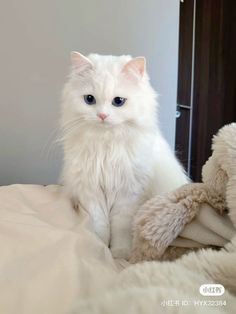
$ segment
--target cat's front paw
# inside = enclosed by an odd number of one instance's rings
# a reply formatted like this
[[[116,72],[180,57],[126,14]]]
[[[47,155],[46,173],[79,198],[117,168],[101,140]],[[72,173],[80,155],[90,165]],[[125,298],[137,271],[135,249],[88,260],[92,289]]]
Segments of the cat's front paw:
[[[129,260],[129,259],[131,255],[131,251],[130,247],[126,246],[128,247],[113,247],[112,246],[111,251],[113,258]]]

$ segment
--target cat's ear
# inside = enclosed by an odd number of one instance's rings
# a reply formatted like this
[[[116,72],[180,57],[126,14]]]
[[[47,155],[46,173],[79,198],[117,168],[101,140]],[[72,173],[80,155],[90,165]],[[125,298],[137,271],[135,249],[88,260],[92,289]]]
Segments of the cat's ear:
[[[84,71],[92,68],[93,66],[92,62],[86,57],[84,56],[80,53],[73,51],[71,53],[71,61],[72,67],[75,72],[79,74],[80,73]]]
[[[137,57],[130,60],[130,61],[125,64],[122,70],[122,72],[127,74],[132,73],[139,76],[143,77],[144,74],[146,70],[146,61],[145,57]]]

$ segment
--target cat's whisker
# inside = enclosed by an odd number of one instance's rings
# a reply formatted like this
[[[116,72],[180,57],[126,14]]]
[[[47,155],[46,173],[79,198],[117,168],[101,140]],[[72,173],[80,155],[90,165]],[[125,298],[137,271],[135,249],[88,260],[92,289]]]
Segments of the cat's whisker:
[[[62,134],[61,136],[57,138],[57,142],[59,142],[59,143],[71,135],[75,130],[81,126],[81,122],[85,121],[85,120],[81,118],[78,118],[71,120],[62,126]]]
[[[48,138],[45,143],[41,150],[40,155],[41,158],[45,158],[48,159],[51,153],[52,149],[56,150],[55,149],[55,137],[57,137],[57,133],[60,131],[59,126],[58,126],[49,134]]]
[[[49,147],[48,152],[46,156],[47,159],[52,159],[52,160],[56,159],[55,155],[58,151],[58,150],[60,147],[59,143],[55,140],[54,139]]]
[[[47,140],[40,153],[41,158],[45,158],[48,159],[51,157],[53,158],[55,152],[57,147],[60,146],[64,138],[64,135],[70,134],[72,130],[73,129],[78,125],[78,121],[82,119],[74,119],[73,120],[68,122],[62,129],[58,126],[52,131]],[[64,133],[62,137],[62,132]]]

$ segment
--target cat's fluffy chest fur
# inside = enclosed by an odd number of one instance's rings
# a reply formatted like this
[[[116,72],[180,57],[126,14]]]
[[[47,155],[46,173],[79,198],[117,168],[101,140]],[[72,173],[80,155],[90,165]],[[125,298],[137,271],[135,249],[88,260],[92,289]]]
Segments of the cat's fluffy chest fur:
[[[67,142],[67,152],[71,151],[65,161],[64,178],[67,187],[72,195],[75,203],[80,202],[83,207],[87,207],[84,204],[89,196],[101,202],[108,213],[111,211],[117,201],[126,198],[136,197],[141,202],[150,197],[149,185],[153,172],[153,148],[155,141],[153,134],[139,134],[137,131],[129,130],[125,132],[120,131],[120,135],[109,130],[99,130],[82,131],[81,135]],[[78,190],[84,191],[83,195],[78,195]]]
[[[182,168],[162,136],[157,124],[157,105],[155,93],[150,85],[145,68],[145,61],[142,57],[133,59],[128,56],[117,57],[92,55],[87,58],[75,52],[72,58],[73,68],[68,82],[65,87],[62,111],[62,119],[64,158],[63,180],[66,188],[75,205],[87,211],[91,219],[93,229],[106,245],[110,246],[113,256],[126,258],[130,255],[132,232],[132,221],[135,211],[139,209],[140,204],[157,193],[167,192],[187,182],[187,180]]]

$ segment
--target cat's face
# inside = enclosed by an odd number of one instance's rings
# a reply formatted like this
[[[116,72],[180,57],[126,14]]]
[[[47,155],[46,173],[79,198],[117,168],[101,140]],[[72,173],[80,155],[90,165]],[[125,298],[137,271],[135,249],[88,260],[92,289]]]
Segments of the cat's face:
[[[102,56],[93,54],[86,57],[73,51],[72,56],[72,72],[69,81],[66,86],[64,96],[64,109],[67,119],[76,120],[80,123],[102,128],[114,127],[119,125],[134,124],[141,125],[151,123],[150,120],[155,119],[155,112],[156,108],[155,95],[149,83],[145,68],[145,59],[142,57],[132,59],[130,56],[112,57],[114,56]]]

